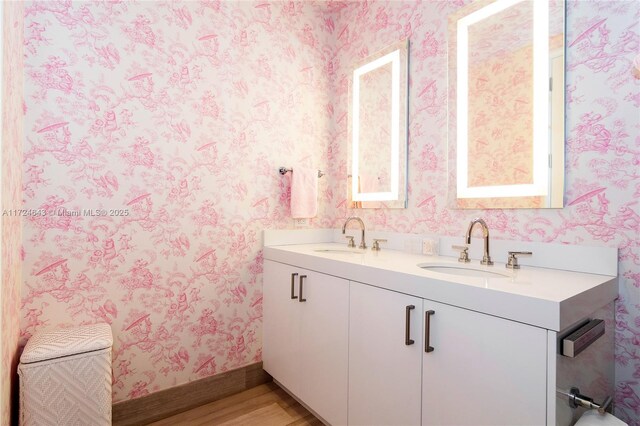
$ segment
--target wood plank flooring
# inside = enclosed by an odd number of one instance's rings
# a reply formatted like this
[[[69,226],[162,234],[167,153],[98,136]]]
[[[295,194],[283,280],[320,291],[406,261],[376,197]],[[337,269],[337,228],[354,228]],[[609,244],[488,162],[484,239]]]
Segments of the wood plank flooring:
[[[299,403],[273,382],[271,382],[247,390],[232,396],[212,402],[159,421],[148,424],[155,426],[191,426],[208,425],[231,426],[250,426],[254,425],[267,426],[321,426],[322,422],[315,417]]]
[[[212,376],[207,377],[169,388],[135,399],[114,403],[112,409],[112,420],[113,426],[138,426],[160,420],[236,394],[271,381],[271,376],[263,370],[261,361],[259,362]]]

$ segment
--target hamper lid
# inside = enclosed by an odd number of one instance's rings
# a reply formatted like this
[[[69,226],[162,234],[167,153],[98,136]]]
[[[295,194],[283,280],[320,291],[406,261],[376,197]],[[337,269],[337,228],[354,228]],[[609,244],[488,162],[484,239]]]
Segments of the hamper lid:
[[[112,346],[113,340],[110,326],[104,323],[76,327],[37,332],[28,341],[21,356],[20,360],[22,364],[28,364],[83,353],[104,349]]]

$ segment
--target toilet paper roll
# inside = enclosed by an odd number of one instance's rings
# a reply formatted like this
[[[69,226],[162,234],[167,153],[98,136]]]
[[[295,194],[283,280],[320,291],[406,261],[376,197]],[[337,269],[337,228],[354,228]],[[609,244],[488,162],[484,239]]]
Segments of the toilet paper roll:
[[[597,410],[593,409],[592,410],[586,411],[579,419],[574,426],[627,426],[629,425],[616,417],[608,413],[600,414]]]

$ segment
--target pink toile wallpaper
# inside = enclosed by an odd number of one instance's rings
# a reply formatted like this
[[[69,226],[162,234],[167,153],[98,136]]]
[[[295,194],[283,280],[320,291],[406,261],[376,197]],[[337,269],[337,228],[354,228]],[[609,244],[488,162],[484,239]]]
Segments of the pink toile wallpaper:
[[[20,217],[11,213],[22,206],[21,182],[23,123],[23,5],[19,2],[5,2],[0,17],[3,21],[2,28],[2,120],[1,166],[2,197],[0,205],[3,214],[0,218],[2,222],[1,231],[2,256],[0,292],[0,425],[10,425],[12,407],[11,396],[17,380],[16,369],[18,354],[21,278],[21,246],[22,242]]]
[[[25,221],[21,332],[23,340],[42,327],[100,322],[110,323],[114,334],[114,401],[122,401],[261,360],[262,277],[261,233],[264,228],[285,228],[293,225],[289,212],[289,176],[278,175],[277,167],[302,165],[326,169],[327,131],[330,69],[324,65],[332,50],[319,8],[308,2],[224,2],[213,0],[154,2],[31,2],[25,7],[26,103],[24,158],[24,206],[37,211]],[[324,202],[314,225],[320,226],[331,206]],[[318,190],[331,193],[324,178]]]
[[[631,1],[582,1],[568,0],[567,5],[567,127],[565,208],[548,210],[453,210],[447,192],[447,47],[446,43],[447,15],[468,2],[462,1],[436,2],[397,2],[375,1],[349,3],[333,13],[332,20],[337,38],[334,112],[335,134],[329,146],[332,164],[329,175],[338,176],[346,169],[345,137],[347,133],[348,81],[350,64],[400,39],[410,38],[409,151],[409,207],[405,210],[347,210],[343,200],[347,190],[345,181],[334,181],[332,205],[338,210],[334,225],[340,225],[345,215],[356,214],[363,216],[368,229],[416,233],[430,233],[462,236],[470,219],[480,215],[488,221],[493,238],[516,240],[555,242],[619,248],[620,297],[616,306],[616,399],[618,415],[633,425],[640,425],[640,203],[640,73],[632,68],[640,53],[640,3]]]
[[[567,174],[566,207],[560,210],[512,210],[468,211],[452,209],[447,195],[446,72],[446,17],[467,1],[257,2],[208,2],[33,2],[25,6],[25,55],[26,101],[23,198],[26,207],[45,212],[25,220],[21,332],[24,339],[41,327],[107,321],[114,332],[114,401],[122,401],[260,360],[262,264],[260,230],[291,227],[288,203],[289,177],[277,174],[277,166],[307,165],[328,172],[320,181],[320,212],[312,227],[340,226],[347,214],[362,214],[370,230],[461,235],[471,217],[485,216],[495,238],[611,246],[620,248],[620,299],[617,305],[616,360],[618,412],[627,420],[640,418],[640,208],[636,201],[640,194],[639,81],[631,69],[639,48],[639,3],[630,1],[569,1],[567,47]],[[351,64],[407,36],[410,40],[409,209],[348,211],[346,202],[348,74]]]
[[[528,101],[533,90],[533,45],[528,45],[500,58],[490,58],[480,63],[472,63],[469,67],[469,115],[476,118],[469,127],[469,143],[468,155],[475,160],[469,163],[469,186],[506,185],[533,183],[533,169],[530,158],[533,154],[533,145],[530,141],[533,137],[533,103]],[[495,114],[487,113],[487,105],[497,105]],[[503,170],[514,170],[513,175],[507,174]],[[504,104],[515,107],[508,109]]]

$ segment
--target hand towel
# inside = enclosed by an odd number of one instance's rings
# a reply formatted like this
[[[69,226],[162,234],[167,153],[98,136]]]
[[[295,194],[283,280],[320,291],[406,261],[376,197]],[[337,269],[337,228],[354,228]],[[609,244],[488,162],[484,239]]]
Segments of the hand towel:
[[[291,213],[293,218],[311,218],[317,216],[318,196],[318,173],[316,169],[298,167],[294,167],[291,180]]]

